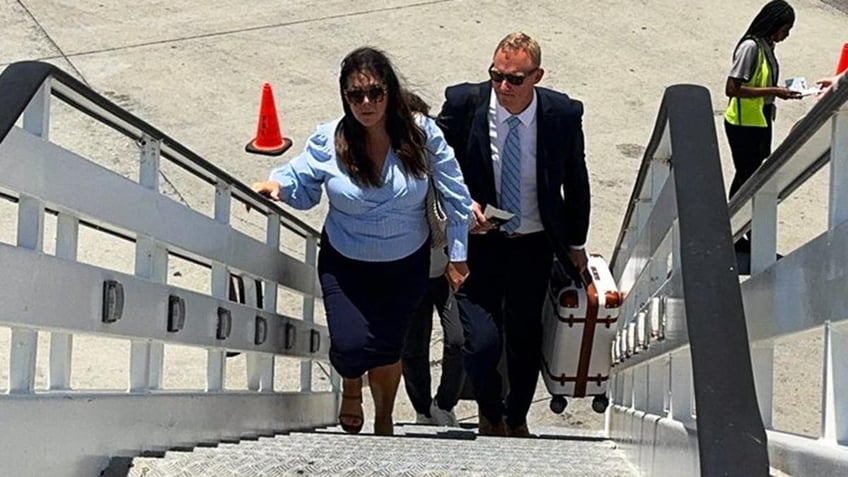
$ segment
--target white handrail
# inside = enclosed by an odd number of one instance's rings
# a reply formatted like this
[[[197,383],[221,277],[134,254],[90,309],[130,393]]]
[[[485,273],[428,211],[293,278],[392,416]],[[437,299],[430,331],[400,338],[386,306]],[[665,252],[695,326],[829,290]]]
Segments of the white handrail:
[[[735,238],[751,229],[751,276],[741,284],[751,344],[760,410],[769,430],[770,450],[774,467],[793,475],[839,475],[848,472],[848,319],[845,291],[848,287],[848,144],[848,77],[843,76],[835,89],[823,95],[809,113],[798,123],[765,163],[743,186],[730,202],[731,226]],[[774,429],[774,344],[777,339],[791,340],[811,332],[822,333],[824,345],[822,366],[821,413],[821,430],[817,439],[801,437]],[[828,221],[826,229],[779,260],[777,256],[778,207],[818,171],[829,165]]]
[[[736,272],[723,188],[711,102],[705,88],[678,84],[667,89],[637,178],[611,265],[624,297],[616,340],[613,345],[612,402],[607,415],[607,430],[612,438],[621,441],[633,463],[646,475],[768,475],[764,428],[756,412],[756,401],[748,351],[741,296]]]
[[[0,346],[10,365],[8,394],[0,394],[0,422],[15,432],[0,433],[0,468],[7,475],[95,475],[107,466],[111,457],[250,436],[335,423],[338,384],[317,392],[312,382],[312,360],[327,362],[330,339],[326,327],[315,323],[314,300],[320,296],[316,268],[319,233],[168,137],[48,64],[24,63],[8,67],[0,78],[0,129],[0,197],[13,202],[16,216],[0,216],[0,227],[16,223],[16,243],[0,243],[0,325],[12,328],[8,347]],[[66,107],[57,125],[50,111],[57,100],[72,107],[73,124],[105,124],[138,145],[138,180],[133,180],[51,140],[48,133],[70,119]],[[126,386],[99,391],[71,389],[76,336],[103,336],[132,343]],[[205,350],[206,383],[204,390],[190,391],[162,388],[165,345],[183,345]],[[163,162],[174,164],[214,188],[214,210],[211,217],[159,192],[159,178]],[[106,240],[91,239],[92,234],[125,243],[134,266],[130,271],[84,263],[80,256],[103,253]],[[208,281],[188,289],[171,282],[168,263],[178,257],[208,272]],[[230,225],[233,207],[247,206],[266,217],[265,236],[256,238]],[[275,357],[297,358],[295,372],[301,373],[299,392],[275,390]],[[245,352],[247,359],[246,389],[226,388],[226,351]],[[49,386],[36,389],[39,335],[50,333]],[[277,300],[278,286],[302,297],[302,316],[284,316]],[[230,299],[230,279],[235,275],[243,278],[248,289],[241,304]],[[280,251],[281,238],[302,240],[304,260]],[[56,252],[46,252],[45,231],[49,216],[55,215]]]

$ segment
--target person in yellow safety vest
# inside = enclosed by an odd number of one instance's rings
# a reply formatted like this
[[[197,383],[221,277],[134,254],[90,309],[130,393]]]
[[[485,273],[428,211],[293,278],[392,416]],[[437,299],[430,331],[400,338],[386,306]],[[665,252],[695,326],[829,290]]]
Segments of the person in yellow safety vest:
[[[788,99],[801,97],[800,93],[778,86],[779,66],[774,53],[774,46],[788,37],[795,20],[794,9],[785,0],[772,0],[763,6],[735,47],[732,66],[726,82],[725,93],[730,99],[724,117],[724,123],[735,169],[735,174],[728,193],[731,198],[771,153],[772,131],[772,122],[775,116],[774,98]],[[750,234],[735,244],[736,252],[750,252]]]
[[[784,0],[771,0],[761,9],[737,44],[734,51],[733,64],[727,79],[725,91],[730,100],[724,116],[726,132],[736,172],[729,191],[731,198],[771,153],[772,131],[772,122],[775,116],[774,98],[789,99],[801,98],[800,93],[778,86],[779,66],[774,53],[774,46],[788,37],[795,20],[794,9]]]

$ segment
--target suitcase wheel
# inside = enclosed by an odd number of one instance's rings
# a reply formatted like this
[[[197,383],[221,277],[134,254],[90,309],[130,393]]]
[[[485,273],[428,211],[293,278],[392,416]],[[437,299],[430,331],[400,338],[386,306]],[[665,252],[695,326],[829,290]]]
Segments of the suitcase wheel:
[[[551,411],[557,414],[563,413],[566,408],[568,403],[564,396],[553,396],[550,402],[550,407]]]
[[[593,400],[592,405],[592,409],[597,413],[604,413],[609,405],[609,400],[606,395],[596,395]]]

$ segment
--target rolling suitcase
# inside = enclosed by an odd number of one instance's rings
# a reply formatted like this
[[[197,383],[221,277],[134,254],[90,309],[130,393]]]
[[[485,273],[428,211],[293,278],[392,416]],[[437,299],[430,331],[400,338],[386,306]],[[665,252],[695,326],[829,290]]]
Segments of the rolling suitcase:
[[[592,409],[602,414],[610,403],[606,394],[611,365],[610,347],[615,337],[621,297],[606,261],[599,255],[591,255],[581,281],[575,281],[567,275],[561,263],[556,262],[552,268],[550,285],[543,309],[543,330],[542,373],[545,384],[552,397],[550,408],[555,413],[562,413],[567,405],[566,396],[579,397],[594,396]]]

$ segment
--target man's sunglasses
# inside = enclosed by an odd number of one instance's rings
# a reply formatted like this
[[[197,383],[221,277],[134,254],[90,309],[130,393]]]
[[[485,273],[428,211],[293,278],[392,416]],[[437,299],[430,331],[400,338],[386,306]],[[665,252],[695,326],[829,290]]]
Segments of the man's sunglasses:
[[[512,85],[517,86],[522,85],[526,78],[531,74],[539,68],[535,68],[525,73],[521,74],[505,74],[498,71],[494,69],[494,65],[491,65],[488,71],[490,77],[492,81],[496,83],[500,83],[505,80]]]
[[[348,102],[357,105],[362,104],[366,98],[372,103],[382,101],[386,93],[386,90],[384,86],[375,85],[367,88],[354,88],[346,90],[344,94]]]

